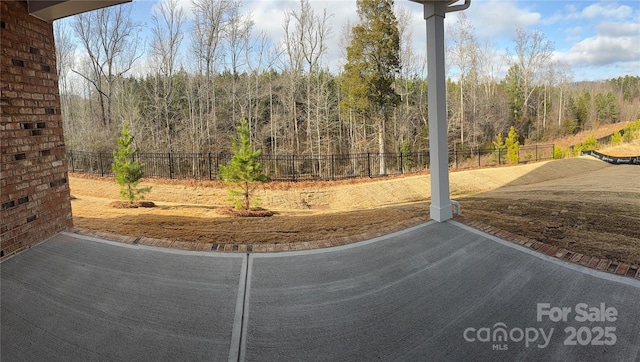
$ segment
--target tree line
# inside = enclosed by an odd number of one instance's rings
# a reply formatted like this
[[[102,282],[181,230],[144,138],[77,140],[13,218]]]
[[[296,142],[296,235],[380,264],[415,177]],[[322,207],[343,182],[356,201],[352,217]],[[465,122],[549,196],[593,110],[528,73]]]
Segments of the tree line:
[[[152,14],[151,39],[143,45],[140,27],[132,18],[129,4],[78,15],[69,23],[54,23],[55,29],[59,82],[67,147],[74,150],[109,152],[115,149],[123,121],[127,119],[137,147],[144,152],[230,153],[231,140],[240,119],[246,119],[252,146],[272,155],[298,154],[309,155],[428,150],[426,59],[413,49],[408,11],[389,0],[357,0],[359,21],[336,34],[329,26],[330,12],[316,12],[307,0],[301,0],[299,8],[287,12],[284,20],[285,40],[275,45],[265,33],[256,34],[251,16],[242,12],[240,0],[192,0],[193,18],[189,23],[177,0],[160,2]],[[628,76],[597,82],[573,82],[569,68],[551,58],[555,46],[538,30],[516,29],[510,56],[501,60],[492,44],[480,44],[464,14],[447,33],[448,80],[447,93],[450,147],[458,151],[491,148],[497,134],[515,130],[521,144],[545,142],[602,124],[640,119],[640,77]],[[326,59],[330,39],[339,35],[346,63],[339,71],[331,71]],[[143,61],[145,74],[133,74],[132,69]],[[80,60],[73,59],[76,51],[86,55]],[[505,76],[500,75],[501,67],[509,68]]]

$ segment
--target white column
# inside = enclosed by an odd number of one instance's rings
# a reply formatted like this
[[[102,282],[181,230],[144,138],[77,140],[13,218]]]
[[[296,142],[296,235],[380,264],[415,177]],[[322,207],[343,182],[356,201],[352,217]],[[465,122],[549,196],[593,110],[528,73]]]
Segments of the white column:
[[[428,109],[431,191],[430,217],[439,222],[443,222],[452,218],[452,206],[450,198],[448,163],[447,127],[444,41],[444,19],[447,5],[445,1],[424,2],[424,15],[426,22],[427,32]]]

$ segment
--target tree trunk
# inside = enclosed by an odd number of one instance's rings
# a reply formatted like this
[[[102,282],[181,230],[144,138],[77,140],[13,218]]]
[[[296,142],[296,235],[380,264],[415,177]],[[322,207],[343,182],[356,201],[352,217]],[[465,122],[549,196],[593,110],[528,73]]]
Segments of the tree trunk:
[[[380,160],[380,175],[386,175],[385,152],[385,127],[386,125],[385,118],[384,116],[380,118],[380,123],[378,131],[379,156]]]

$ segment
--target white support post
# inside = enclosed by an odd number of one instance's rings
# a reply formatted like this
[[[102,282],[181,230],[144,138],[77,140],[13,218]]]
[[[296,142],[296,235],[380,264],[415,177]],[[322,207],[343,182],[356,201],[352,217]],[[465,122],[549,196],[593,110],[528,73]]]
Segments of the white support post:
[[[452,204],[450,198],[448,163],[446,95],[445,74],[444,33],[444,18],[446,13],[447,3],[443,1],[424,2],[424,17],[426,21],[427,32],[428,108],[428,115],[430,162],[431,194],[430,216],[434,221],[443,222],[452,218]]]

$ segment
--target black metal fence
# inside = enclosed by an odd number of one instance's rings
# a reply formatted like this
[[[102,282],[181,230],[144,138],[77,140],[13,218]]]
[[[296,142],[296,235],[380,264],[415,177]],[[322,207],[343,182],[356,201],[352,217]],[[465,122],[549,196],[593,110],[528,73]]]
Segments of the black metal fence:
[[[265,174],[273,180],[289,181],[310,180],[334,180],[350,178],[387,176],[421,172],[429,169],[429,152],[413,152],[411,153],[388,153],[381,155],[377,153],[369,153],[338,155],[261,155],[258,161],[262,164]],[[218,179],[219,165],[225,165],[233,156],[225,153],[216,154],[212,153],[139,153],[135,158],[145,165],[145,177],[177,179]],[[504,165],[509,163],[506,149],[500,150],[479,150],[449,151],[449,164],[451,169],[460,169]],[[111,166],[113,159],[112,154],[68,150],[67,155],[69,171],[107,176],[114,175]],[[538,146],[522,146],[519,151],[519,163],[553,159],[555,145],[542,145]],[[381,172],[381,162],[384,158],[384,173]]]

